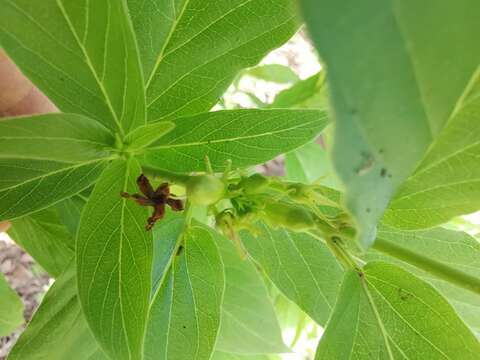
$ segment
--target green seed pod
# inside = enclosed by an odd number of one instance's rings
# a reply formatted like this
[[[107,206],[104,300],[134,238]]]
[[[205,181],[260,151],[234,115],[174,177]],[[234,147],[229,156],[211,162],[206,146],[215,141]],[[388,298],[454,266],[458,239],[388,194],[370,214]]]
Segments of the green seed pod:
[[[225,194],[225,186],[223,182],[215,176],[211,175],[201,175],[192,177],[186,182],[187,198],[192,204],[206,206],[211,205],[217,202],[223,198]]]
[[[283,227],[290,230],[298,232],[314,229],[316,225],[312,213],[305,209],[298,206],[280,202],[268,203],[264,210],[265,218],[272,227]]]
[[[257,173],[245,178],[239,183],[239,187],[243,189],[243,190],[246,195],[250,195],[257,194],[265,190],[265,188],[270,184],[270,180],[266,177],[261,174]]]

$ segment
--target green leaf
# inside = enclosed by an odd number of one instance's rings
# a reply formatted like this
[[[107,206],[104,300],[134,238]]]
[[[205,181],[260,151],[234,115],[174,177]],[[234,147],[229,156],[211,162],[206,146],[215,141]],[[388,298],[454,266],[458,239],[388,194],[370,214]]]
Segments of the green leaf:
[[[145,100],[143,82],[133,31],[126,13],[124,1],[110,0],[100,1],[78,0],[45,0],[40,2],[27,0],[0,0],[0,43],[26,76],[34,82],[62,111],[86,115],[99,121],[112,130],[126,133],[130,130],[145,123]]]
[[[168,121],[162,121],[156,123],[144,125],[137,128],[132,132],[125,137],[124,142],[127,144],[128,150],[132,151],[136,150],[141,149],[150,145],[171,131],[172,131],[176,124]]]
[[[298,75],[289,67],[284,65],[278,64],[265,64],[248,69],[244,70],[241,74],[243,76],[247,75],[255,78],[269,82],[272,82],[280,84],[288,84],[297,82],[299,79]]]
[[[59,217],[59,214],[55,208],[50,208],[13,221],[9,234],[15,241],[19,245],[29,253],[40,265],[44,269],[53,277],[59,276],[65,269],[74,255],[75,247],[75,241],[73,236],[62,223]]]
[[[426,228],[443,223],[456,216],[480,210],[480,170],[478,166],[478,160],[480,156],[480,129],[478,125],[480,121],[480,81],[476,81],[476,88],[471,92],[461,108],[451,120],[437,139],[415,172],[402,186],[392,201],[384,216],[383,221],[393,226],[405,229],[413,229]]]
[[[321,71],[304,80],[298,82],[289,88],[280,92],[275,98],[272,104],[267,107],[271,108],[296,108],[325,109],[327,105],[326,85],[325,72]]]
[[[80,194],[78,194],[61,202],[56,205],[57,212],[60,219],[71,235],[76,236],[79,224],[82,211],[85,204],[88,198]]]
[[[181,236],[184,229],[185,219],[183,214],[167,211],[166,217],[158,224],[153,229],[153,237],[154,241],[153,246],[152,288],[152,297],[157,291],[163,280],[165,273],[169,268],[171,258],[175,255],[174,253],[178,241]]]
[[[449,303],[432,287],[418,278],[402,269],[390,264],[379,262],[373,262],[365,266],[363,279],[357,272],[352,270],[346,273],[336,306],[317,350],[316,359],[344,359],[352,357],[358,359],[407,359],[411,358],[456,359],[460,353],[463,359],[476,359],[480,350],[480,344],[457,315]]]
[[[75,265],[70,264],[49,290],[25,330],[17,341],[10,353],[8,359],[13,360],[34,360],[38,359],[61,360],[77,360],[108,359],[101,351],[93,336],[83,315],[77,295],[77,288],[75,278]]]
[[[168,271],[164,280],[153,299],[150,310],[144,349],[145,359],[156,359],[181,360],[186,359],[209,360],[213,351],[220,323],[220,313],[224,290],[224,272],[222,262],[212,234],[208,228],[194,225],[184,235],[184,249],[179,255],[174,257],[172,266]]]
[[[241,258],[231,241],[217,234],[215,237],[225,268],[226,287],[222,309],[222,321],[216,346],[216,350],[240,354],[259,354],[282,353],[291,351],[283,342],[281,332],[275,312],[264,283],[251,260]]]
[[[279,360],[279,357],[274,355],[246,355],[248,356],[229,353],[216,351],[213,356],[211,360]]]
[[[360,243],[366,248],[374,241],[374,228],[397,189],[414,170],[435,138],[454,115],[479,74],[480,49],[476,33],[480,3],[475,0],[452,2],[402,0],[386,1],[378,0],[359,3],[353,0],[340,2],[332,0],[302,0],[303,11],[310,32],[328,72],[329,88],[336,119],[336,132],[333,151],[333,158],[338,175],[346,187],[346,204],[358,223]]]
[[[432,285],[449,300],[462,318],[476,333],[480,335],[480,296],[457,286],[441,278],[437,274],[427,272],[408,263],[389,256],[389,249],[397,254],[406,252],[410,258],[416,258],[419,263],[423,264],[433,261],[442,266],[448,267],[480,279],[480,243],[474,238],[462,232],[438,228],[422,231],[403,231],[383,226],[378,231],[375,247],[368,252],[365,257],[368,261],[379,260],[391,262],[415,274]],[[427,254],[428,259],[424,259]]]
[[[24,322],[23,313],[23,305],[21,301],[16,292],[12,290],[4,277],[3,273],[0,272],[0,336],[7,336],[12,332]]]
[[[333,188],[338,188],[338,186],[332,166],[331,161],[326,151],[322,147],[321,145],[315,142],[311,142],[285,155],[285,163],[286,179],[293,181],[307,183],[312,183],[317,182]]]
[[[283,230],[274,230],[262,225],[262,233],[255,237],[246,232],[242,232],[241,237],[244,244],[250,255],[260,266],[266,274],[279,289],[320,325],[325,324],[333,308],[342,277],[343,271],[328,249],[317,239],[307,234],[290,232]]]
[[[105,167],[107,159],[102,158],[80,163],[70,163],[42,160],[20,159],[0,159],[0,220],[11,220],[46,208],[74,195],[92,185]]]
[[[80,162],[109,156],[106,148],[113,147],[114,138],[109,131],[96,121],[90,119],[83,116],[71,114],[49,114],[29,117],[20,117],[3,119],[0,123],[0,158],[47,160],[71,162]]]
[[[284,152],[291,150],[313,139],[328,123],[325,113],[314,110],[252,110],[236,110],[212,112],[174,120],[176,125],[175,129],[155,143],[145,153],[144,158],[145,164],[162,169],[179,172],[185,172],[205,170],[205,156],[208,155],[215,171],[220,171],[224,169],[226,160],[231,159],[234,167],[244,167],[265,162]]]
[[[271,50],[286,42],[298,28],[295,4],[289,0],[219,0],[214,2],[206,0],[177,0],[173,1],[151,0],[127,0],[136,33],[144,69],[147,91],[148,119],[153,120],[190,115],[207,111],[215,104],[233,80],[239,70],[255,65]]]
[[[120,160],[115,161],[106,169],[98,180],[82,214],[76,245],[78,294],[86,318],[97,340],[108,355],[116,359],[134,359],[141,358],[142,346],[151,288],[152,238],[151,233],[146,231],[144,225],[147,214],[146,210],[134,202],[121,197],[120,192],[137,192],[136,178],[142,172],[135,160]]]

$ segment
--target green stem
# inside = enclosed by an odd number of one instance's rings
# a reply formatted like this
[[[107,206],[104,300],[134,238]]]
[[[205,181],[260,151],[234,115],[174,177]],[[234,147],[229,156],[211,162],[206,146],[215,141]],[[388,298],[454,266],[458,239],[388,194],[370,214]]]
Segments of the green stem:
[[[416,253],[387,241],[378,238],[373,245],[373,249],[408,263],[437,277],[477,294],[480,294],[480,279],[477,278],[439,262],[429,257]]]
[[[187,181],[192,177],[188,175],[175,173],[147,166],[142,166],[142,168],[146,175],[154,177],[159,177],[170,181],[180,185],[186,185]]]

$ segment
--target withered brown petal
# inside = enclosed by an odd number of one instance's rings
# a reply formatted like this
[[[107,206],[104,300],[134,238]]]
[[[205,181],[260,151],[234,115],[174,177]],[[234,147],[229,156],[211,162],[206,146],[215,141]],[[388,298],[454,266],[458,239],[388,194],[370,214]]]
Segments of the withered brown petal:
[[[151,186],[150,182],[147,177],[143,174],[141,174],[137,179],[137,184],[140,190],[143,194],[149,198],[153,197],[155,193],[152,186]]]

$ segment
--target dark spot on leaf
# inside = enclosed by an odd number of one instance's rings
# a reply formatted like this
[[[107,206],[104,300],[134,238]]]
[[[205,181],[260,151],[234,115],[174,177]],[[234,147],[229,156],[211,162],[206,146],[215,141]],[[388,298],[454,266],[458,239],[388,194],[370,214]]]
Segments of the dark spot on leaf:
[[[385,177],[387,174],[387,170],[384,168],[382,168],[380,173],[381,177]]]
[[[186,329],[186,327],[187,326],[183,325],[183,329]]]
[[[405,290],[401,288],[398,289],[398,294],[401,300],[404,301],[408,300],[412,295]]]
[[[366,208],[366,212],[369,213],[371,212],[371,209],[370,208]]]
[[[362,176],[369,172],[373,167],[374,163],[374,159],[372,155],[370,153],[362,151],[360,154],[363,158],[362,163],[356,170],[355,168],[355,173],[360,176]]]
[[[381,147],[378,151],[379,154],[383,154],[384,153],[384,149],[382,148]]]

